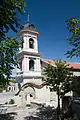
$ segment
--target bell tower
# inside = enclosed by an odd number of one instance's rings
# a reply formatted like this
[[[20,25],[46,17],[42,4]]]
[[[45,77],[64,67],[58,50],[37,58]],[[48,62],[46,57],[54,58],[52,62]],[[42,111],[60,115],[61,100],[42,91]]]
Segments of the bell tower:
[[[39,34],[36,29],[34,25],[32,24],[28,24],[27,22],[26,26],[25,24],[23,30],[22,28],[19,34],[19,37],[22,41],[20,47],[20,51],[18,52],[24,51],[31,52],[38,53],[38,36]]]
[[[27,24],[26,24],[23,26],[21,26],[20,31],[18,34],[20,41],[20,45],[19,52],[17,56],[17,59],[19,64],[19,68],[18,70],[16,79],[18,83],[22,83],[22,85],[28,82],[40,84],[42,83],[41,71],[40,58],[40,53],[38,51],[38,36],[39,34],[34,24],[30,24],[29,20],[29,16],[28,14],[28,19]]]

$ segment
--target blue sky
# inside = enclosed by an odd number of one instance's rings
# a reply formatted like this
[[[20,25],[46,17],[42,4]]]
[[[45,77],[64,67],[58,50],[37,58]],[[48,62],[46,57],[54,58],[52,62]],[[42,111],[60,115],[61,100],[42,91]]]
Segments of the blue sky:
[[[40,34],[38,41],[39,43],[39,51],[42,55],[41,57],[45,58],[46,59],[56,59],[54,60],[60,59],[74,62],[78,62],[79,60],[80,59],[75,57],[72,59],[67,59],[64,53],[71,48],[71,47],[66,39],[70,34],[67,28],[66,23],[65,21],[70,18],[75,16],[79,16],[80,14],[80,0],[28,0],[28,6],[30,14],[30,19],[31,23],[33,23],[36,27]],[[24,16],[22,16],[18,15],[21,24],[25,24],[27,20],[27,14],[26,12]]]

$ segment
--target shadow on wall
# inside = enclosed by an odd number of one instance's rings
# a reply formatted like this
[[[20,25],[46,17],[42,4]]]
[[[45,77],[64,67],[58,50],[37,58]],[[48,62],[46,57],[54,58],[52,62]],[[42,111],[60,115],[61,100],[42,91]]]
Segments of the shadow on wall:
[[[34,116],[28,116],[23,119],[26,120],[57,120],[56,117],[56,110],[53,108],[49,106],[47,107],[41,106],[43,107],[41,107],[37,109],[39,111],[34,114],[32,115]]]
[[[15,115],[16,117],[17,113],[7,113],[5,114],[0,114],[0,120],[15,120]]]

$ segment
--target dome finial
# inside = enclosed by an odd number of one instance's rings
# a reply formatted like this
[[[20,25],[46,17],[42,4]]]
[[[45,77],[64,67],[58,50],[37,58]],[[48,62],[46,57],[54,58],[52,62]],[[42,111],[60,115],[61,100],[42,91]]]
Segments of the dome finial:
[[[27,23],[30,23],[30,15],[29,8],[29,4],[28,6],[29,1],[27,0]]]
[[[28,13],[27,19],[27,23],[30,23],[30,14]]]

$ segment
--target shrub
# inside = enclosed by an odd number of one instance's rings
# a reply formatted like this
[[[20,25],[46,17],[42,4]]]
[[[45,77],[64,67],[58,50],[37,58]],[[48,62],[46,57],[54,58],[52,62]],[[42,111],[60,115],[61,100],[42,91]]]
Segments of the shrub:
[[[12,98],[9,102],[9,104],[14,104],[15,102]]]

